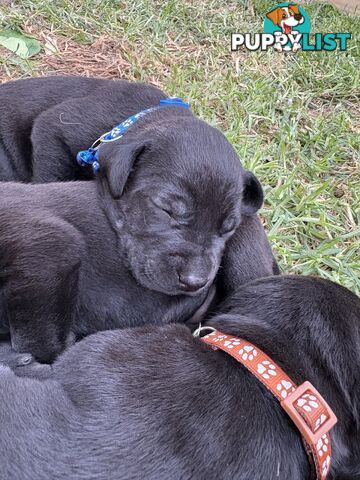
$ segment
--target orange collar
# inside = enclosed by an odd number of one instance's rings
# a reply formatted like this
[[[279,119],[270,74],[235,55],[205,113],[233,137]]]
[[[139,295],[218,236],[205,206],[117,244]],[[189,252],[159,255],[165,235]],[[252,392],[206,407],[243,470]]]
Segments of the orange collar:
[[[223,350],[242,364],[279,400],[282,407],[292,420],[301,434],[306,451],[315,469],[316,480],[325,480],[330,469],[331,457],[331,443],[329,431],[337,422],[336,416],[324,399],[311,383],[306,381],[298,387],[274,361],[256,346],[246,340],[222,333],[211,327],[200,327],[194,332],[194,336],[200,336],[200,331],[209,330],[212,332],[199,339],[215,348]]]

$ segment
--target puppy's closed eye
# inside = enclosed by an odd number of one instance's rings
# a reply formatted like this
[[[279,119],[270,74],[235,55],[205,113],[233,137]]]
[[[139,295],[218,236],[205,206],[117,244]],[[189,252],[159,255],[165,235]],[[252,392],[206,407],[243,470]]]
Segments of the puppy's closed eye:
[[[236,221],[235,217],[231,216],[227,218],[226,218],[222,224],[220,228],[220,234],[223,235],[229,234],[231,232],[235,229],[236,225]]]
[[[171,219],[175,220],[180,223],[186,223],[190,220],[191,216],[184,201],[177,199],[168,199],[156,198],[152,199],[152,203],[160,210],[167,214]]]

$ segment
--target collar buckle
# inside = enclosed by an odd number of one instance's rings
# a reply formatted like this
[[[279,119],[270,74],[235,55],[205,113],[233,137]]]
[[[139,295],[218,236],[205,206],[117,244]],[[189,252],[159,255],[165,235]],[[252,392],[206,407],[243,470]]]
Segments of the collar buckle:
[[[337,422],[337,417],[321,395],[310,382],[306,381],[299,386],[283,400],[279,403],[292,420],[297,427],[301,434],[308,444],[316,444],[323,436],[327,434],[330,430]]]

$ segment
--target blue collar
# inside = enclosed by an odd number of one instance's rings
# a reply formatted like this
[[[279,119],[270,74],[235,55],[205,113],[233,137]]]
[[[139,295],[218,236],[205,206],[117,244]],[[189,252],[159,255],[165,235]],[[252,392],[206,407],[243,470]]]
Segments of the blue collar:
[[[186,108],[189,108],[189,104],[176,97],[170,97],[160,100],[159,105],[144,110],[131,116],[123,122],[115,126],[111,131],[107,132],[97,139],[89,149],[77,152],[77,161],[80,166],[92,166],[94,174],[98,173],[100,169],[98,158],[99,149],[103,143],[109,143],[121,139],[127,130],[141,118],[151,112],[164,107],[173,106],[178,106]]]

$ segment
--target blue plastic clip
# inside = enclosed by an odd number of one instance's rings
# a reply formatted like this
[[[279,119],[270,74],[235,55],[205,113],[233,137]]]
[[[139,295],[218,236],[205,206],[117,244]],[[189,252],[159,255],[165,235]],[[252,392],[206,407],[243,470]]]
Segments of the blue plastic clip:
[[[94,159],[94,151],[91,149],[87,149],[89,150],[85,150],[78,152],[77,157],[77,161],[80,166],[90,165],[93,163]]]
[[[160,105],[166,105],[170,106],[172,105],[177,106],[181,106],[185,108],[190,108],[190,107],[189,103],[184,102],[183,100],[177,97],[168,97],[168,98],[160,100]]]
[[[79,152],[78,153],[76,158],[79,165],[83,167],[87,165],[92,167],[92,169],[95,175],[99,172],[100,168],[100,165],[98,161],[98,151],[91,148],[90,149],[81,151]]]

